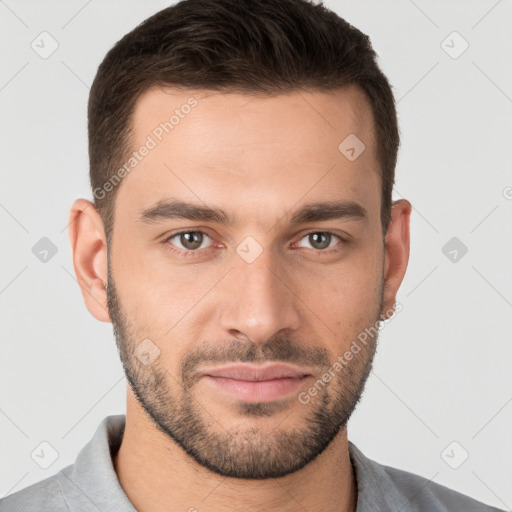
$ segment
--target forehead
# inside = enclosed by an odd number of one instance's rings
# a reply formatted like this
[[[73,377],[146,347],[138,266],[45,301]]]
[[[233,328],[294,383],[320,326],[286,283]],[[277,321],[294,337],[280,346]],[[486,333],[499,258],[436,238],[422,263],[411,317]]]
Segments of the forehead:
[[[298,91],[272,96],[260,96],[204,90],[153,87],[144,92],[137,101],[132,120],[132,149],[139,154],[136,164],[123,180],[116,202],[127,201],[126,206],[132,209],[146,208],[167,195],[192,200],[225,205],[228,198],[233,209],[250,209],[248,201],[257,202],[258,212],[288,209],[306,196],[308,201],[346,199],[365,201],[367,210],[377,212],[379,206],[367,203],[379,199],[380,189],[372,113],[367,98],[358,87],[350,86],[331,92]],[[347,146],[354,146],[357,152],[364,150],[357,159],[347,158]]]
[[[285,94],[273,95],[260,95],[189,89],[185,90],[168,87],[152,87],[141,94],[137,101],[131,125],[138,140],[151,132],[156,137],[169,135],[162,125],[163,134],[159,133],[159,125],[168,123],[174,137],[190,138],[190,130],[200,130],[197,135],[203,135],[203,139],[194,139],[193,143],[199,150],[215,139],[215,135],[236,134],[236,143],[252,142],[281,144],[293,141],[296,134],[311,136],[308,146],[312,147],[315,142],[328,135],[337,139],[350,129],[371,144],[369,139],[373,132],[373,116],[367,97],[361,89],[353,84],[343,88],[327,92],[299,90]],[[217,129],[216,133],[207,133],[213,124]],[[280,135],[279,140],[274,139],[276,130]],[[259,130],[264,125],[266,130]]]

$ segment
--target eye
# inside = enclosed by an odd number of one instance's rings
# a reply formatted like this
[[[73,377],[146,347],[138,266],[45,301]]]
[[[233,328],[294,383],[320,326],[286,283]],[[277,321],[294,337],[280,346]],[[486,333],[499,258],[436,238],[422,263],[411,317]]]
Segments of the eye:
[[[207,234],[201,231],[181,231],[183,232],[176,233],[172,235],[165,240],[166,243],[171,242],[174,238],[176,240],[173,245],[181,244],[181,247],[177,245],[179,249],[183,250],[176,252],[196,252],[200,249],[204,249],[205,248],[204,244],[205,240],[210,238]],[[174,251],[176,249],[170,248]]]
[[[182,256],[192,256],[200,253],[204,250],[211,248],[212,246],[208,244],[208,239],[213,240],[203,231],[183,231],[173,234],[163,241],[167,249]],[[305,240],[310,244],[309,248],[324,253],[329,253],[338,251],[342,248],[339,245],[348,244],[348,240],[346,240],[340,236],[330,231],[313,231],[302,237],[300,241]],[[337,243],[341,240],[342,244]]]
[[[312,249],[319,250],[325,252],[330,252],[325,249],[331,249],[332,247],[336,247],[336,243],[332,244],[332,242],[340,241],[344,241],[341,237],[331,232],[327,231],[314,231],[316,232],[311,232],[305,235],[301,240],[306,239],[310,244]]]

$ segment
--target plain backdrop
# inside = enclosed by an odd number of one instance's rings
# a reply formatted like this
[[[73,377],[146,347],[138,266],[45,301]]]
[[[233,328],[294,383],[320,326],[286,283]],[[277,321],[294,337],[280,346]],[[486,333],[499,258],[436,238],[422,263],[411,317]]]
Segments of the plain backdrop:
[[[410,264],[397,298],[404,308],[382,331],[374,368],[362,400],[349,423],[349,438],[368,456],[384,464],[408,470],[500,508],[512,508],[512,342],[512,34],[512,2],[503,0],[455,1],[398,0],[390,1],[332,1],[325,4],[369,35],[396,95],[402,139],[393,198],[405,197],[412,203]],[[67,230],[69,208],[75,197],[93,198],[88,183],[86,108],[90,84],[104,55],[120,37],[169,3],[160,0],[142,1],[85,0],[49,1],[0,0],[0,69],[1,143],[0,224],[1,245],[0,304],[1,309],[0,396],[0,496],[7,495],[51,475],[72,462],[106,415],[124,413],[126,381],[116,350],[111,325],[96,321],[86,310],[74,274]],[[46,470],[40,467],[31,455],[47,442],[56,450],[57,458]],[[51,240],[48,261],[41,261],[37,248]]]

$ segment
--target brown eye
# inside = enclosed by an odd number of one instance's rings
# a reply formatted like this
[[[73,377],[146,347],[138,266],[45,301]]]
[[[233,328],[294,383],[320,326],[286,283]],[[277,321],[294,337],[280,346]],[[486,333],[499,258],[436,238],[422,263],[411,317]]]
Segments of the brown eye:
[[[320,232],[316,233],[309,234],[309,240],[315,249],[324,249],[328,247],[330,243],[331,239],[331,235],[327,233]]]
[[[336,239],[341,240],[341,238],[333,233],[329,232],[311,232],[303,237],[303,239],[307,239],[309,244],[310,244],[310,248],[317,250],[324,250],[333,247],[332,241],[336,242]]]
[[[178,240],[174,244],[178,243],[177,247],[184,250],[189,251],[194,251],[201,248],[205,240],[210,237],[204,233],[200,231],[184,231],[173,235],[165,241],[170,242],[174,239]]]
[[[203,239],[202,233],[196,232],[189,232],[185,233],[180,233],[180,241],[186,249],[194,250],[200,247],[202,242],[202,237]]]

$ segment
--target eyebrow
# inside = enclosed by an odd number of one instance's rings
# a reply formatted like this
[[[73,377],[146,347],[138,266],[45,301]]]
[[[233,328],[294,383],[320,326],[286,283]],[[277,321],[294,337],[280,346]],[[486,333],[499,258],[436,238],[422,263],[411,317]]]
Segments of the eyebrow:
[[[138,219],[139,222],[148,224],[170,219],[185,219],[193,221],[200,221],[218,223],[228,226],[236,224],[235,219],[220,208],[213,208],[176,199],[158,201],[154,206],[142,211]],[[342,219],[359,221],[368,219],[367,210],[357,202],[351,201],[330,201],[306,204],[294,212],[290,221],[291,226],[311,222],[317,222],[338,219]]]

